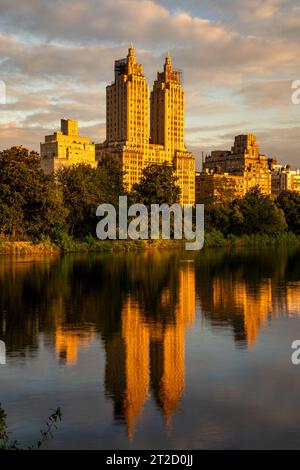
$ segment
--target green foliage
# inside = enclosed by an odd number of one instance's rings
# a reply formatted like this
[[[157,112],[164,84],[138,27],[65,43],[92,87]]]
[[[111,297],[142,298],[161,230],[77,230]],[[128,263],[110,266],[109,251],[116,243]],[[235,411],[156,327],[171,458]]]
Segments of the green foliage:
[[[124,189],[123,180],[123,172],[121,171],[119,158],[115,157],[115,158],[110,157],[109,159],[103,159],[101,165],[100,171],[102,182],[102,186],[106,196],[107,202],[117,207],[119,203],[119,196],[125,193]]]
[[[87,165],[79,165],[61,169],[56,177],[45,175],[41,168],[39,155],[20,147],[0,152],[0,240],[29,240],[34,242],[53,241],[64,251],[90,251],[104,249],[94,239],[97,222],[96,209],[100,204],[109,203],[118,208],[118,199],[124,192],[122,181],[123,177],[118,158],[103,161],[100,168],[94,169]],[[235,237],[239,237],[239,243],[256,243],[251,237],[256,234],[274,237],[279,236],[288,231],[300,236],[300,195],[289,191],[281,193],[274,202],[271,198],[262,194],[255,188],[248,192],[245,197],[226,203],[206,205],[205,214],[206,247],[238,242]],[[166,203],[170,205],[180,202],[180,189],[177,185],[177,180],[170,165],[165,163],[161,165],[153,164],[144,169],[140,182],[134,185],[130,203],[136,202],[147,205]]]
[[[57,408],[48,418],[45,424],[45,428],[40,430],[40,437],[34,445],[30,446],[28,450],[36,450],[40,449],[47,444],[48,441],[54,437],[53,433],[57,428],[58,422],[62,421],[62,416],[61,409]],[[23,450],[20,443],[16,440],[10,441],[9,433],[7,429],[7,425],[6,420],[7,416],[5,412],[0,403],[0,450]]]
[[[56,177],[45,175],[41,168],[39,155],[20,147],[15,147],[0,153],[0,235],[13,240],[28,240],[37,242],[47,238],[58,242],[59,246],[69,246],[71,242],[68,235],[80,238],[95,233],[96,223],[96,208],[103,203],[110,203],[117,206],[119,195],[123,194],[122,174],[117,160],[103,163],[100,169],[94,169],[89,166],[81,165],[62,169]]]
[[[287,227],[283,211],[276,206],[269,197],[262,194],[258,189],[254,188],[247,193],[244,198],[235,200],[231,205],[231,228],[230,232],[237,235],[261,233],[269,235],[274,235],[285,231]]]
[[[300,194],[290,191],[286,191],[279,194],[276,201],[277,206],[284,212],[287,224],[289,230],[296,234],[300,235]]]
[[[81,238],[95,232],[97,223],[96,210],[99,205],[105,203],[109,203],[117,206],[118,198],[122,191],[121,180],[121,173],[116,166],[111,168],[106,166],[96,169],[94,169],[87,165],[79,165],[61,169],[57,176],[63,195],[63,202],[68,211],[67,223],[69,234],[76,237]]]
[[[53,439],[54,435],[54,431],[56,430],[58,426],[58,421],[59,423],[62,419],[62,413],[60,408],[55,409],[57,410],[53,410],[53,412],[48,418],[45,424],[45,428],[40,429],[40,439],[38,439],[37,443],[29,448],[29,450],[37,450],[41,448],[46,445],[49,439]]]
[[[287,228],[284,213],[268,196],[261,194],[259,190],[255,188],[247,193],[244,198],[236,199],[230,203],[227,203],[211,206],[206,209],[206,227],[210,230],[215,229],[221,231],[225,236],[229,236],[230,234],[239,236],[244,235],[258,234],[275,235],[284,232]]]
[[[230,242],[226,239],[224,235],[221,231],[214,229],[210,231],[205,233],[205,246],[206,248],[210,247],[229,246]]]
[[[88,247],[88,250],[91,251],[95,251],[96,249],[96,241],[94,237],[90,234],[89,234],[85,237],[85,241]]]
[[[227,236],[224,236],[223,233],[217,230],[213,230],[205,233],[205,248],[214,247],[252,247],[257,248],[273,246],[300,246],[300,237],[296,235],[291,232],[284,232],[279,234],[273,235],[269,235],[260,233],[252,234],[235,235],[231,234]]]
[[[271,246],[276,246],[299,245],[300,241],[299,237],[292,233],[288,232],[282,232],[284,233],[270,235],[259,233],[249,235],[245,234],[240,236],[232,235],[228,236],[228,241],[230,242],[230,246],[237,247],[253,247],[257,248]]]
[[[19,448],[19,443],[16,441],[9,442],[9,434],[7,428],[6,420],[7,416],[0,403],[0,450],[18,450]]]
[[[230,205],[225,203],[223,204],[219,204],[207,206],[205,208],[205,226],[206,230],[211,231],[215,230],[221,233],[226,235],[230,233],[231,223],[231,210]]]
[[[53,239],[54,243],[63,251],[64,251],[68,252],[77,251],[77,245],[75,240],[64,230],[57,230],[54,234]]]
[[[134,201],[138,203],[144,204],[149,207],[152,204],[161,204],[166,203],[170,205],[175,203],[179,203],[181,191],[176,183],[178,178],[173,175],[173,168],[166,163],[161,165],[155,164],[151,164],[143,170],[142,177],[139,183],[135,184],[133,187],[133,192],[132,196]]]
[[[40,166],[40,160],[38,154],[31,152],[23,148],[14,148],[0,152],[0,233],[15,239],[38,241],[45,237],[51,237],[54,231],[59,227],[63,226],[66,212],[62,205],[61,195],[57,188],[53,177],[45,175]]]

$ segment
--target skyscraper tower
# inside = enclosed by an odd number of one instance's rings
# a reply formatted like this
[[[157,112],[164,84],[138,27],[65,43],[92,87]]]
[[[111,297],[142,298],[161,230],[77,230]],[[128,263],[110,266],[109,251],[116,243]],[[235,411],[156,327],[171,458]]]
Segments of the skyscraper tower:
[[[168,52],[164,66],[164,71],[157,74],[157,79],[154,84],[153,90],[151,93],[151,140],[153,144],[163,145],[166,150],[185,150],[184,139],[184,120],[185,98],[181,83],[181,72],[173,70],[170,54]]]
[[[173,70],[170,55],[166,58],[163,72],[158,73],[151,97],[151,141],[149,130],[149,89],[141,65],[137,63],[134,49],[131,44],[126,58],[115,61],[115,78],[113,83],[107,87],[107,134],[105,143],[96,145],[96,157],[100,162],[111,159],[118,160],[123,173],[123,182],[126,189],[130,191],[135,183],[140,181],[144,169],[151,164],[167,164],[172,166],[177,179],[177,184],[181,190],[180,203],[193,205],[195,202],[195,160],[193,155],[186,150],[184,143],[184,94],[181,84],[181,72]]]
[[[134,48],[131,44],[126,59],[117,60],[115,63],[115,82],[107,87],[107,143],[135,143],[142,146],[149,143],[149,128],[148,124],[149,102],[149,88],[143,74],[142,65],[137,64]]]

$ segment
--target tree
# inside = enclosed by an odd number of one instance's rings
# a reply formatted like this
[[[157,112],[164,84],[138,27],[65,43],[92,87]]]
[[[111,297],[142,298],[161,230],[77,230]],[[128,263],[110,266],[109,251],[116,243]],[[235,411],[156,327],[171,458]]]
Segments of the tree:
[[[246,194],[244,198],[235,200],[230,204],[231,212],[230,218],[231,222],[230,232],[236,235],[262,233],[269,235],[274,235],[282,232],[287,229],[287,225],[285,219],[283,211],[276,206],[269,197],[261,193],[258,188],[254,188]]]
[[[117,165],[110,167],[107,163],[100,168],[95,169],[87,165],[81,164],[79,165],[63,168],[58,172],[57,176],[62,190],[64,206],[68,209],[67,223],[70,235],[80,237],[95,233],[97,223],[96,212],[98,206],[104,203],[112,204],[117,208],[119,195],[122,194],[123,189],[122,184],[121,173]]]
[[[45,175],[41,168],[39,155],[22,147],[14,147],[10,149],[0,152],[0,231],[6,235],[21,239],[28,238],[32,240],[38,240],[45,236],[52,236],[54,230],[63,225],[66,213],[62,205],[62,201],[53,176],[49,176]]]
[[[102,161],[101,166],[99,169],[101,176],[103,188],[107,198],[107,201],[117,207],[119,202],[119,196],[125,194],[123,179],[124,175],[121,169],[120,163],[120,159],[117,157],[114,158],[110,157],[107,159],[104,157]]]
[[[224,235],[228,235],[230,233],[231,223],[231,218],[232,212],[230,207],[228,203],[221,204],[211,204],[205,207],[205,226],[207,230],[211,230],[215,229],[221,231]]]
[[[23,225],[24,216],[22,207],[25,201],[21,194],[16,192],[11,191],[10,185],[4,183],[0,183],[0,230],[6,234],[12,235],[13,239],[16,236],[16,232],[23,233],[22,229]]]
[[[288,227],[288,229],[296,234],[300,235],[300,194],[290,191],[285,191],[280,193],[276,201],[277,206],[284,212],[286,220]]]
[[[170,205],[175,203],[179,203],[181,191],[176,183],[178,178],[173,175],[173,168],[166,163],[160,165],[156,164],[152,164],[145,168],[142,173],[142,177],[139,183],[135,184],[133,187],[133,199],[138,203],[144,204],[149,207],[152,204],[161,204],[166,203]]]

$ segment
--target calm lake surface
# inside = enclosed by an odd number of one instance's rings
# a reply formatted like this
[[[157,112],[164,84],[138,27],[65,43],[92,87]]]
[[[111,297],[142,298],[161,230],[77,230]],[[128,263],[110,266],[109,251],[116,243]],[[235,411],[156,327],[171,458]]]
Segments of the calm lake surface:
[[[196,254],[165,251],[115,255],[68,255],[61,257],[0,257],[0,339],[5,341],[7,350],[6,365],[0,366],[0,400],[8,415],[9,431],[26,446],[38,440],[39,431],[52,409],[62,407],[63,420],[48,447],[55,449],[156,449],[175,449],[300,448],[300,367],[291,363],[291,343],[300,337],[300,250],[256,250],[230,251],[215,249]]]

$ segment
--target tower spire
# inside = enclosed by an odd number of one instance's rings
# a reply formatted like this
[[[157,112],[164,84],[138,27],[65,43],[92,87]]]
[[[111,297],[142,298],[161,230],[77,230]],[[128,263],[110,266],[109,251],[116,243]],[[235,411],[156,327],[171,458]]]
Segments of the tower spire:
[[[172,69],[172,64],[171,57],[169,52],[168,51],[165,59],[164,70],[166,74],[171,73]]]
[[[127,61],[128,73],[129,74],[133,73],[134,68],[136,64],[136,60],[135,51],[132,43],[131,41],[129,48],[127,57]]]

